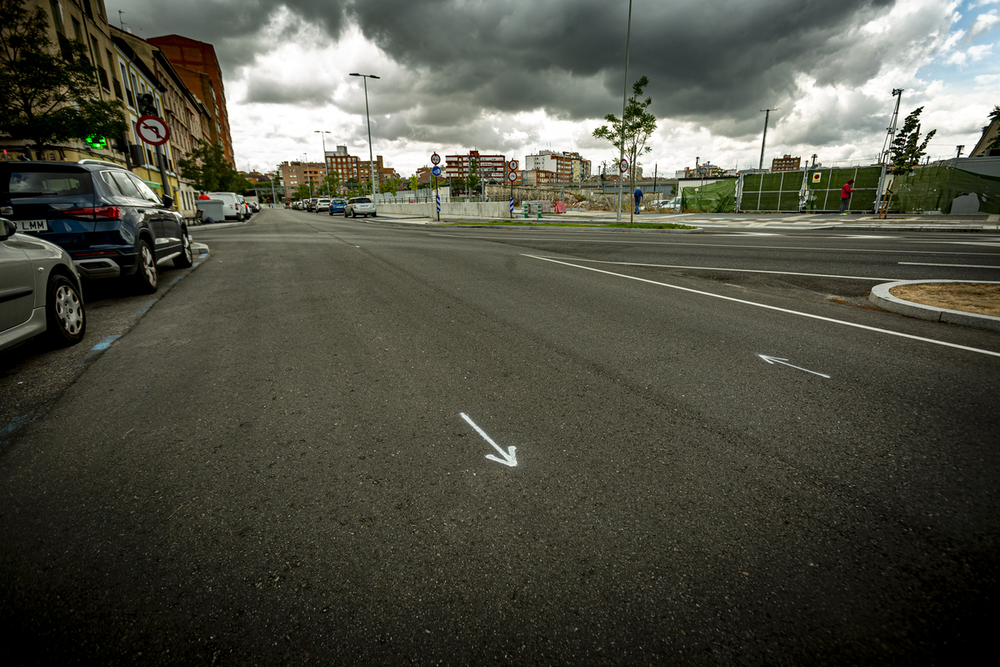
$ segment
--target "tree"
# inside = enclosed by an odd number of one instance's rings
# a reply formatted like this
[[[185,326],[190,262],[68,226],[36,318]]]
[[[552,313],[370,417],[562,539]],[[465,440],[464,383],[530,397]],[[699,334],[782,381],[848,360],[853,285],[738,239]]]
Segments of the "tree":
[[[123,134],[127,126],[123,105],[118,101],[102,101],[90,92],[98,85],[97,70],[88,60],[86,47],[77,41],[63,38],[59,49],[48,39],[48,15],[39,7],[29,10],[25,8],[23,0],[0,0],[0,131],[17,140],[23,140],[40,153],[46,145],[94,136],[117,137]]]
[[[921,143],[920,138],[920,115],[924,107],[918,107],[907,116],[901,129],[895,137],[890,147],[890,157],[892,165],[891,173],[897,176],[909,174],[925,154],[927,146],[930,140],[936,133],[936,129],[928,132]]]
[[[335,171],[329,171],[323,180],[324,191],[334,195],[338,194],[340,183],[339,173]]]
[[[409,181],[409,189],[414,192],[420,190],[420,185],[418,177],[416,175],[412,175]]]
[[[301,184],[300,183],[294,192],[293,196],[298,199],[307,199],[311,198],[311,190],[309,185],[305,183]]]
[[[625,108],[622,121],[612,114],[605,115],[605,120],[610,124],[598,128],[593,131],[594,138],[609,140],[614,147],[623,152],[630,165],[630,194],[634,189],[634,180],[638,156],[651,152],[651,147],[646,145],[649,138],[656,129],[657,121],[656,117],[647,111],[652,101],[650,96],[640,101],[649,82],[647,76],[643,76],[633,84],[633,95],[629,97]]]
[[[395,197],[402,185],[402,179],[398,177],[393,177],[388,179],[381,185],[380,192],[384,193],[388,193]]]
[[[468,194],[473,195],[476,191],[481,182],[478,173],[478,164],[475,158],[470,158],[470,167],[468,179],[465,179],[465,185],[468,191]]]
[[[250,183],[226,160],[221,143],[212,145],[202,142],[189,152],[189,156],[178,160],[178,165],[184,178],[192,182],[194,188],[204,192],[234,192],[241,193],[250,188]]]

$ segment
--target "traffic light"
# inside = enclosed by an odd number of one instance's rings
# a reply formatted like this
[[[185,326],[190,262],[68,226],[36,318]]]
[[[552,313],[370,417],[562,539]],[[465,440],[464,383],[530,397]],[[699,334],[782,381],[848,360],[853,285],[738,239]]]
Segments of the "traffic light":
[[[158,116],[158,111],[156,107],[153,95],[149,93],[145,93],[138,96],[137,100],[140,113],[144,115]]]
[[[91,135],[85,138],[85,142],[90,146],[96,149],[106,149],[108,144],[106,137],[102,136],[95,135]]]

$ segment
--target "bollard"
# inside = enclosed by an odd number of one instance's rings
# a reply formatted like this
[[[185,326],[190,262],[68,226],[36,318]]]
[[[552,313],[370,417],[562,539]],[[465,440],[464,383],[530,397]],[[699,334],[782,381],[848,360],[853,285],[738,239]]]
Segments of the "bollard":
[[[525,219],[527,219],[529,214],[529,207],[526,203],[523,206],[523,214]]]
[[[537,219],[542,219],[542,207],[539,205],[537,208]]]

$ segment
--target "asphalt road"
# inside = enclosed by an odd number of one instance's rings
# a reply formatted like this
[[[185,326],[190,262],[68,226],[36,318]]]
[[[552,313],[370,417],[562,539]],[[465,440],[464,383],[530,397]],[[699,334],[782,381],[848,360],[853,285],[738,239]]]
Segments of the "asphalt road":
[[[0,620],[6,664],[365,664],[432,663],[933,664],[991,656],[998,610],[1000,334],[895,316],[869,307],[864,294],[880,281],[925,278],[998,279],[1000,238],[989,234],[861,234],[822,232],[684,234],[416,227],[279,210],[264,212],[243,226],[195,231],[212,253],[147,305],[98,294],[84,347],[7,362],[2,394],[8,419],[36,414],[0,448]],[[71,366],[51,387],[18,397],[17,377],[39,382]],[[87,351],[112,330],[125,332],[98,356]],[[517,466],[500,463],[514,446]]]

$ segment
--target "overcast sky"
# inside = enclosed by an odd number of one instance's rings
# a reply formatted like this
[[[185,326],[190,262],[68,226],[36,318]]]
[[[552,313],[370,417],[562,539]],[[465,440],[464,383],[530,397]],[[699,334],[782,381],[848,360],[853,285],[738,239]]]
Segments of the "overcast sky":
[[[213,44],[222,65],[238,169],[268,170],[284,160],[321,159],[323,130],[328,151],[339,144],[367,160],[368,143],[363,82],[349,72],[377,74],[367,87],[374,151],[406,178],[431,156],[478,150],[521,160],[541,149],[579,152],[598,167],[618,156],[608,143],[591,138],[606,113],[621,115],[629,0],[106,0],[109,20],[144,38],[176,33]],[[758,166],[765,108],[771,108],[764,165],[786,153],[832,166],[872,163],[881,149],[893,107],[892,88],[904,88],[899,123],[912,110],[923,105],[923,130],[938,129],[929,149],[932,159],[954,156],[958,143],[972,149],[1000,96],[1000,0],[633,0],[628,83],[647,75],[658,127],[650,142],[652,151],[641,160],[645,174],[668,174],[700,160],[728,168]]]

